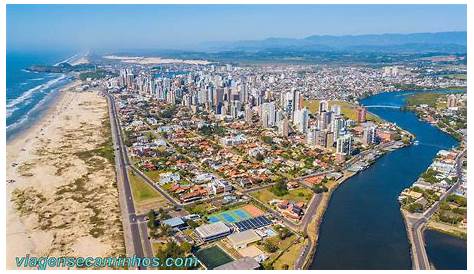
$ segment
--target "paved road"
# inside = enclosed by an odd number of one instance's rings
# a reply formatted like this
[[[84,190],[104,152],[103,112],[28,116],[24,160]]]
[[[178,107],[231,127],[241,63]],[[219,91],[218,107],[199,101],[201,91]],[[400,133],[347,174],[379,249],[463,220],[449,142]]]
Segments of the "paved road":
[[[301,221],[300,228],[307,236],[308,232],[308,225],[315,216],[316,215],[316,211],[320,204],[322,200],[323,194],[315,194],[308,205],[306,212]],[[309,243],[305,245],[300,255],[295,262],[294,268],[298,270],[298,269],[302,269],[311,249],[314,245],[313,240],[312,242],[311,237],[307,237]]]
[[[125,240],[130,239],[133,245],[133,251],[127,249],[127,255],[130,256],[136,255],[138,257],[144,257],[142,242],[139,227],[133,202],[132,194],[127,171],[127,166],[124,160],[124,156],[122,138],[120,131],[118,129],[118,123],[116,115],[115,103],[111,95],[107,95],[110,117],[112,137],[114,145],[115,157],[116,165],[117,183],[120,184],[119,188],[123,191],[119,197],[119,201],[125,208],[126,212],[121,212],[129,218],[123,223],[129,225],[129,229],[124,229],[124,233],[129,234],[125,236]],[[138,269],[144,269],[143,267]]]
[[[140,231],[142,239],[143,239],[142,243],[144,247],[145,255],[145,256],[149,258],[154,257],[151,242],[148,237],[148,230],[147,223],[146,221],[144,222],[139,222],[138,226],[139,226]]]

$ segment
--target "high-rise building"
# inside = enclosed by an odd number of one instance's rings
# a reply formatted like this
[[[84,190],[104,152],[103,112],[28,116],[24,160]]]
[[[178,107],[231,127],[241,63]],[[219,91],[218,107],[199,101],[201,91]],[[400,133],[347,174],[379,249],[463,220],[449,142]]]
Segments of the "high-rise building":
[[[336,145],[336,152],[342,154],[350,155],[352,150],[352,135],[350,134],[346,134],[337,138]]]
[[[328,129],[329,124],[331,120],[331,114],[333,113],[326,111],[324,111],[319,113],[319,118],[318,125],[320,129],[320,130],[324,130]]]
[[[334,134],[334,141],[340,136],[341,132],[345,127],[345,121],[342,117],[338,116],[340,117],[335,118],[332,123],[331,126],[331,130]]]
[[[293,118],[293,113],[295,109],[294,92],[292,91],[285,93],[285,98],[283,106],[284,110],[286,111],[290,118]]]
[[[312,146],[316,146],[317,144],[318,130],[316,127],[312,127],[308,129],[307,138],[306,143],[307,141],[307,145]]]
[[[212,104],[215,108],[215,113],[218,114],[223,114],[223,103],[224,89],[222,88],[217,88],[214,93],[213,104]]]
[[[261,112],[262,126],[266,128],[272,127],[275,126],[276,116],[275,107],[275,103],[273,102],[266,102],[268,103],[263,103],[261,107]]]
[[[370,145],[375,143],[376,139],[376,130],[375,126],[370,126],[365,128],[364,127],[362,142],[365,145]]]
[[[252,120],[252,109],[251,105],[247,104],[245,106],[245,121],[247,122],[251,122]]]
[[[329,110],[329,104],[327,100],[321,100],[319,103],[319,113],[326,112]]]
[[[300,93],[299,91],[295,91],[294,94],[294,102],[295,106],[294,110],[296,111],[297,110],[301,110],[303,107],[303,98]]]
[[[328,149],[333,150],[334,148],[334,133],[332,132],[326,132],[326,142],[325,146],[327,150]]]
[[[300,133],[306,133],[308,128],[309,120],[309,112],[307,108],[304,108],[300,110],[294,112],[294,117],[293,122]]]
[[[340,105],[333,105],[331,108],[332,113],[333,111],[333,115],[337,116],[341,115],[341,109]]]
[[[358,107],[360,108],[357,108],[357,118],[359,123],[367,122],[366,121],[366,108],[362,107]]]
[[[288,118],[285,117],[279,121],[278,128],[278,132],[280,136],[284,137],[288,137],[289,131],[289,123]]]
[[[452,94],[448,96],[447,101],[447,107],[450,108],[457,107],[457,103],[458,104],[456,95]]]

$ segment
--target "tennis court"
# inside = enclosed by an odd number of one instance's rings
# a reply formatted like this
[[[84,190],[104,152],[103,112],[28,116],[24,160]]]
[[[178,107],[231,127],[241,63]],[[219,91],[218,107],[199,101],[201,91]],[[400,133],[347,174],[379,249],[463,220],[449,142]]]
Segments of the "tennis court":
[[[252,218],[252,215],[244,209],[242,208],[236,208],[238,209],[229,210],[207,216],[210,223],[213,223],[221,221],[227,223],[234,223]]]
[[[247,212],[253,217],[257,217],[265,215],[264,214],[264,212],[262,210],[251,204],[249,204],[242,207],[246,212]]]

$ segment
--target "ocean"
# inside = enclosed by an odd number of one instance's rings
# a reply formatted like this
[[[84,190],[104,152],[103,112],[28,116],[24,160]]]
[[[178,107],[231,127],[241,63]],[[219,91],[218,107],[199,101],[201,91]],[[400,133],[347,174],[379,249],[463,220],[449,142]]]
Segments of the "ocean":
[[[6,58],[6,132],[7,142],[15,136],[33,125],[35,121],[42,117],[42,116],[57,96],[59,89],[68,83],[72,81],[72,78],[63,74],[30,72],[25,69],[33,65],[54,65],[63,62],[72,61],[79,56],[69,52],[25,52],[7,51]]]

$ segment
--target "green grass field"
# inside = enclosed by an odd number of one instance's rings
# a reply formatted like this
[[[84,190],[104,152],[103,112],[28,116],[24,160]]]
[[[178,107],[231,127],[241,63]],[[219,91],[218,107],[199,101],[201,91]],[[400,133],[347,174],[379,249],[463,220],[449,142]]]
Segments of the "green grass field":
[[[438,107],[438,99],[445,95],[442,94],[421,92],[419,93],[413,94],[408,96],[406,100],[406,105],[410,107],[418,106],[424,104],[425,104],[432,107]]]
[[[468,80],[467,79],[467,74],[449,74],[447,75],[443,76],[450,79]]]
[[[164,172],[160,171],[154,170],[152,171],[146,171],[144,172],[146,176],[147,176],[152,180],[156,182],[160,180],[160,174]]]
[[[129,177],[132,190],[132,193],[134,200],[136,203],[147,202],[150,200],[157,199],[162,199],[162,196],[154,189],[142,180],[142,179],[130,172],[129,173]]]
[[[266,204],[270,201],[274,199],[294,201],[298,202],[302,201],[306,203],[308,203],[311,198],[314,194],[315,193],[311,190],[306,188],[297,188],[299,189],[290,190],[288,194],[279,197],[272,193],[269,189],[265,189],[261,190],[251,193],[252,196]]]
[[[341,108],[341,113],[347,118],[352,120],[357,121],[357,105],[352,104],[348,102],[343,101],[333,100],[334,101],[329,101],[329,107],[332,107],[334,105],[339,105]],[[319,104],[320,100],[306,100],[303,102],[303,106],[307,108],[310,112],[314,114],[319,112]],[[381,119],[377,116],[369,112],[367,112],[367,120],[373,121],[376,122],[381,122]]]

